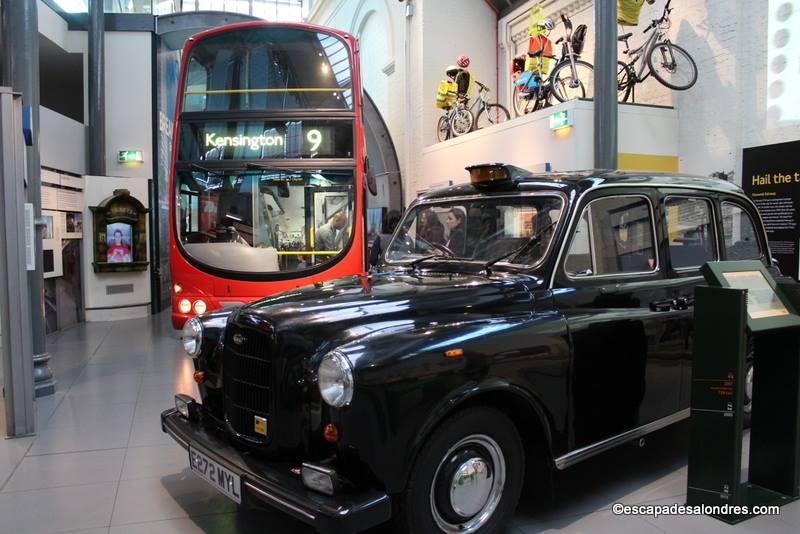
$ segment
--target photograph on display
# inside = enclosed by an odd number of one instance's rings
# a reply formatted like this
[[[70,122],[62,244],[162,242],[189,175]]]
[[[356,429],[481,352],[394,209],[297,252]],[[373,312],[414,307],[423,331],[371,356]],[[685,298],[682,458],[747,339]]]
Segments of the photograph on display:
[[[66,215],[63,238],[82,238],[83,224],[82,213],[78,212],[68,212]]]
[[[133,261],[132,244],[132,224],[116,222],[118,223],[106,224],[107,246],[107,262],[112,263],[129,263]]]
[[[43,213],[42,218],[44,222],[44,226],[43,230],[42,239],[47,240],[56,239],[55,216],[52,214],[47,214]]]

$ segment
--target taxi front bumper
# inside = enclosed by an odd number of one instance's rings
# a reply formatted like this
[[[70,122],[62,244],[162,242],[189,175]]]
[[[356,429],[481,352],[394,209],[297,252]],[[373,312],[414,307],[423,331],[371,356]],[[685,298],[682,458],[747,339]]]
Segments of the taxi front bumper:
[[[161,413],[161,429],[187,450],[191,447],[199,451],[233,472],[240,476],[243,496],[278,509],[314,527],[320,533],[357,533],[388,521],[391,516],[391,505],[389,496],[384,492],[372,490],[329,496],[310,490],[303,485],[302,480],[291,472],[293,466],[287,463],[269,462],[234,448],[224,439],[206,431],[200,424],[182,417],[174,408]]]

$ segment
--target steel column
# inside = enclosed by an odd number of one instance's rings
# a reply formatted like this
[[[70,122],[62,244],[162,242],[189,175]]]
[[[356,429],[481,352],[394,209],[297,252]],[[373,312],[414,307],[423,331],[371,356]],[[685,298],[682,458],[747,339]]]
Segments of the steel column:
[[[106,176],[105,93],[104,42],[105,25],[103,0],[89,0],[88,60],[88,112],[89,124],[88,129],[89,155],[88,167],[90,175]]]
[[[55,381],[49,365],[50,356],[47,351],[44,312],[44,297],[42,239],[43,227],[41,223],[41,179],[39,133],[40,100],[38,18],[38,1],[26,1],[3,2],[0,7],[3,11],[3,34],[4,56],[7,62],[4,68],[4,82],[22,95],[23,103],[30,111],[30,124],[32,131],[32,146],[26,147],[27,202],[33,205],[36,222],[35,246],[36,270],[28,272],[28,282],[30,297],[31,334],[33,338],[33,348],[34,374],[37,397],[52,394],[55,389]]]
[[[600,169],[616,169],[618,165],[618,125],[617,82],[616,78],[617,64],[617,2],[610,0],[594,1],[595,21],[594,100],[594,167]]]

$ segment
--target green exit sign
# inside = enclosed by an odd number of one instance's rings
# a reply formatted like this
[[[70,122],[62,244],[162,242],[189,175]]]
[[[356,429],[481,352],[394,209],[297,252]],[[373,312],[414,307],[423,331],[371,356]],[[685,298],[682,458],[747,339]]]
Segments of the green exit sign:
[[[142,150],[122,150],[118,152],[118,163],[141,163],[144,161],[143,154]]]
[[[568,110],[563,110],[552,114],[550,117],[550,127],[552,130],[556,130],[572,126],[572,122],[571,117]]]

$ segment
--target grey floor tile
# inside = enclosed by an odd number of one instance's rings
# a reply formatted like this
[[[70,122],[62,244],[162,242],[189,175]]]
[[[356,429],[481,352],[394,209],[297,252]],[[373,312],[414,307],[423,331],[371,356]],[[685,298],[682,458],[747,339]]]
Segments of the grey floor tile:
[[[120,481],[111,526],[126,524],[228,512],[235,512],[236,504],[218,492],[206,482],[189,472],[188,468],[180,473],[164,476],[160,478],[150,478]]]
[[[68,428],[46,428],[38,434],[35,441],[27,455],[51,454],[73,452],[122,448],[126,447],[130,434],[130,427],[125,428],[115,424],[108,426],[99,426],[83,428],[72,427]]]
[[[124,428],[130,428],[136,407],[136,403],[111,403],[103,404],[95,403],[88,399],[78,396],[67,395],[44,428],[62,428],[66,427],[87,428],[105,427]]]
[[[614,516],[611,511],[605,510],[585,515],[555,519],[547,521],[531,521],[523,523],[516,522],[513,524],[525,533],[554,533],[559,532],[580,534],[584,533],[599,534],[617,534],[622,532],[663,534],[660,529],[639,517]]]
[[[207,515],[193,517],[119,526],[111,526],[110,534],[218,534],[313,534],[314,530],[310,527],[304,524],[276,511],[259,511],[242,512]]]
[[[175,442],[169,444],[152,446],[132,447],[127,450],[121,480],[130,480],[146,478],[159,478],[169,475],[182,473],[188,465],[188,452]]]
[[[780,513],[778,517],[781,521],[793,526],[800,533],[800,501],[797,501],[781,507]]]
[[[138,447],[159,445],[174,444],[174,440],[162,431],[159,417],[134,417],[133,424],[130,435],[130,439],[127,444],[128,447]]]
[[[0,493],[0,534],[42,534],[103,527],[109,525],[114,502],[117,482],[7,493]]]
[[[22,460],[16,470],[3,489],[4,492],[51,488],[107,482],[115,482],[119,480],[125,454],[125,449],[35,456],[28,456]]]
[[[0,490],[2,488],[24,457],[33,443],[35,438],[31,437],[10,439],[0,438]]]

